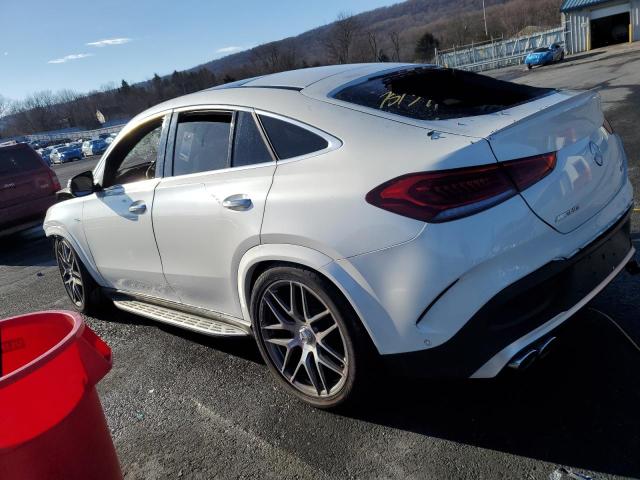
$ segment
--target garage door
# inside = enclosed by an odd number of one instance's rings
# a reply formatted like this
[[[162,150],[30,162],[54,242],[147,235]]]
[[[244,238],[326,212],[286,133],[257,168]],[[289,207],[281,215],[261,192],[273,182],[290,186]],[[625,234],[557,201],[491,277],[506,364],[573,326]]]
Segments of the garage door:
[[[629,42],[630,6],[628,3],[595,10],[591,12],[590,30],[591,38],[591,48],[598,48],[625,42]]]
[[[598,9],[591,11],[591,20],[594,20],[623,13],[629,13],[631,9],[629,3],[619,5]]]

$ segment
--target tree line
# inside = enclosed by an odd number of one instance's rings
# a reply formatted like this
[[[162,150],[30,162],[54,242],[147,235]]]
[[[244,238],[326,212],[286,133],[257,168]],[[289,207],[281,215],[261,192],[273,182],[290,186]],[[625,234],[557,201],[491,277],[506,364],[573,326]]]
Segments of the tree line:
[[[332,64],[367,62],[431,62],[436,48],[447,48],[496,38],[513,36],[527,26],[549,27],[558,25],[560,0],[496,0],[497,4],[488,6],[486,32],[482,9],[464,9],[460,14],[438,19],[423,26],[403,26],[402,19],[393,21],[390,26],[384,24],[365,25],[358,17],[342,12],[336,20],[322,31],[313,48],[301,48],[295,38],[264,44],[250,50],[242,64],[217,72],[204,67],[189,71],[177,72],[162,77],[156,74],[148,81],[135,84],[122,80],[120,84],[110,84],[84,95],[67,89],[55,92],[48,90],[37,92],[22,100],[10,102],[0,95],[0,138],[70,128],[92,129],[101,126],[95,113],[101,109],[116,111],[124,118],[129,118],[162,101],[239,79],[298,68]]]

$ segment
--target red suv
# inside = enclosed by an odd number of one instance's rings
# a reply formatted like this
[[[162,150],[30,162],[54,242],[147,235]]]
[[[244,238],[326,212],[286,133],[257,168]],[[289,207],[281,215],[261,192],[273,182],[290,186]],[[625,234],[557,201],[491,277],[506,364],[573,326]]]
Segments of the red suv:
[[[0,148],[0,237],[41,224],[47,210],[56,200],[56,191],[60,190],[60,184],[56,175],[46,164],[38,154],[28,144],[17,144]]]

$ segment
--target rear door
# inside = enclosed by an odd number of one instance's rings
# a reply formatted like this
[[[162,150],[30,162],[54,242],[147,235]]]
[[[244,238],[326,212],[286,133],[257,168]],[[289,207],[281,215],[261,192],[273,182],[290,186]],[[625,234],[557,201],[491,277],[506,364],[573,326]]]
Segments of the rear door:
[[[53,194],[54,190],[53,180],[48,169],[43,163],[36,152],[24,144],[19,144],[13,146],[0,148],[0,208],[5,208],[18,204],[39,199]]]
[[[497,159],[503,161],[554,152],[557,156],[555,169],[541,181],[522,192],[522,196],[536,214],[547,223],[560,232],[567,233],[577,228],[596,214],[615,196],[626,180],[625,155],[619,137],[610,133],[604,126],[604,118],[601,108],[599,94],[592,92],[583,92],[542,110],[524,116],[512,126],[499,131],[488,138]]]
[[[173,159],[172,169],[156,188],[153,212],[153,225],[166,279],[183,303],[236,317],[241,317],[237,291],[236,273],[239,260],[247,250],[260,243],[260,231],[267,194],[271,186],[276,165],[254,114],[248,110],[228,110],[203,109],[180,112],[172,126],[170,145],[167,149],[167,162]]]

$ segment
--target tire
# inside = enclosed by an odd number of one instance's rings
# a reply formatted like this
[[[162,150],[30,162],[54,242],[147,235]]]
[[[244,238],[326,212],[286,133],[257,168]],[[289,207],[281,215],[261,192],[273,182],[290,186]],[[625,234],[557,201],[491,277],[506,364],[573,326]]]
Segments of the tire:
[[[305,269],[287,266],[277,266],[266,271],[259,276],[252,291],[250,306],[254,334],[261,354],[270,371],[286,391],[314,407],[324,409],[334,408],[352,403],[366,388],[368,381],[367,367],[375,367],[367,360],[374,360],[373,347],[370,340],[355,313],[339,291],[327,280],[316,273]],[[292,290],[294,301],[290,301]]]
[[[73,248],[67,240],[61,237],[56,237],[54,244],[54,252],[64,287],[74,307],[79,312],[91,316],[93,316],[103,310],[105,304],[105,300],[99,285],[95,282],[82,263]]]
[[[566,53],[562,52],[559,60],[560,62],[564,61],[565,55],[565,54]]]
[[[533,69],[532,68],[532,65],[531,64],[527,64],[528,71],[529,70]]]

